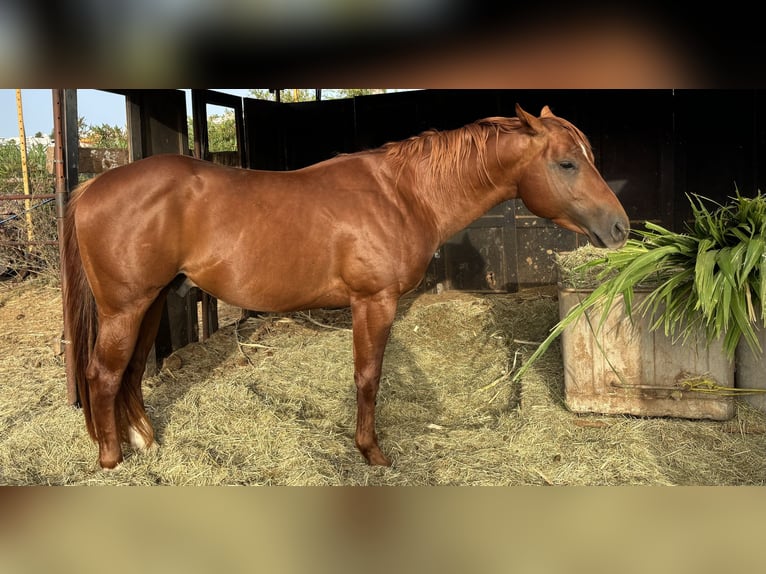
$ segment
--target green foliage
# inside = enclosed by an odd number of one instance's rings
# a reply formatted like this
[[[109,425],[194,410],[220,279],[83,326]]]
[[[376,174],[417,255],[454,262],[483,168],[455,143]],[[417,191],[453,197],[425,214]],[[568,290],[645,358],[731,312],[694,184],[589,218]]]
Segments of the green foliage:
[[[738,190],[726,205],[720,205],[700,196],[690,196],[693,218],[685,233],[676,233],[647,221],[645,230],[637,231],[638,239],[631,238],[624,247],[582,264],[581,271],[597,267],[600,284],[559,322],[514,378],[519,378],[565,329],[574,323],[587,311],[597,306],[603,310],[597,329],[603,326],[611,305],[617,297],[623,297],[627,315],[632,316],[634,289],[651,284],[650,293],[634,311],[649,317],[651,329],[663,328],[666,334],[684,341],[701,329],[708,344],[722,337],[725,352],[732,359],[739,342],[743,338],[754,352],[762,352],[753,326],[766,322],[766,197],[759,192],[754,198],[742,197]]]
[[[123,149],[128,149],[128,138],[127,129],[116,125],[100,124],[102,125],[88,125],[84,117],[78,117],[77,125],[78,129],[78,137],[82,145],[86,145],[90,147],[102,149],[112,149],[116,148]]]
[[[349,98],[360,96],[386,93],[387,89],[371,89],[323,89],[321,92],[321,98],[325,100],[330,99],[338,99]],[[280,89],[279,92],[281,102],[288,103],[311,101],[316,100],[316,89]],[[271,100],[276,100],[276,91],[265,89],[250,89],[251,96],[258,99]]]
[[[22,166],[20,145],[14,141],[10,141],[0,144],[0,193],[16,194],[23,193]],[[32,193],[46,193],[49,181],[46,165],[46,159],[47,147],[40,143],[27,146],[27,163],[30,180],[30,186]]]
[[[86,126],[85,131],[80,133],[80,140],[88,142],[91,147],[106,149],[128,149],[128,139],[126,129],[116,125],[111,126],[107,124],[103,124],[98,126]]]
[[[292,103],[310,101],[316,100],[316,90],[312,89],[283,89],[279,91],[280,97],[280,101],[284,103]],[[276,93],[273,93],[268,90],[254,90],[262,94],[258,96],[262,99],[276,99]],[[262,97],[265,96],[264,92],[268,93],[268,97]]]
[[[209,116],[207,120],[208,124],[208,151],[212,152],[227,151],[233,151],[237,150],[236,132],[236,125],[234,111],[227,111],[222,114],[217,114]],[[193,149],[194,134],[193,129],[193,120],[190,115],[187,119],[190,147]]]
[[[209,151],[213,152],[224,151],[232,151],[237,150],[236,129],[235,117],[233,111],[228,111],[223,114],[210,116],[208,119],[208,143]]]

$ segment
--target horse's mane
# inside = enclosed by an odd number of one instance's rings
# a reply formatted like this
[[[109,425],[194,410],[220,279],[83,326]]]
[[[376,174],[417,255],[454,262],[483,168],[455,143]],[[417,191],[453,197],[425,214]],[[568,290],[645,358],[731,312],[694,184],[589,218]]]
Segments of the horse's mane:
[[[515,117],[488,117],[457,129],[440,131],[430,130],[401,141],[388,143],[379,148],[393,167],[398,178],[407,166],[414,166],[425,179],[423,189],[430,188],[435,193],[446,195],[455,192],[468,193],[470,189],[478,186],[482,187],[493,184],[487,166],[487,145],[491,138],[497,139],[500,135],[522,131],[521,121]],[[577,143],[583,143],[590,154],[590,145],[585,135],[577,128],[562,118],[550,118],[568,131]]]
[[[452,187],[469,185],[478,176],[480,183],[485,185],[491,182],[487,167],[487,143],[492,135],[496,137],[501,133],[515,132],[521,130],[521,123],[517,118],[489,117],[457,129],[441,131],[429,130],[402,141],[385,144],[381,149],[397,173],[413,161],[426,168],[423,174],[433,182]],[[471,152],[477,154],[474,162],[468,162]],[[441,182],[443,174],[449,174],[449,179]]]

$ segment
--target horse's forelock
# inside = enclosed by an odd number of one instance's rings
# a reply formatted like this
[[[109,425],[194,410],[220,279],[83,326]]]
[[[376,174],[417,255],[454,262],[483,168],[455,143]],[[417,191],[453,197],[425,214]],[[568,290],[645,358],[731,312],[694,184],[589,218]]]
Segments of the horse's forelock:
[[[549,120],[555,122],[567,131],[573,139],[576,145],[584,150],[589,159],[592,161],[594,160],[591,143],[585,134],[577,127],[566,120],[558,117],[553,117]]]

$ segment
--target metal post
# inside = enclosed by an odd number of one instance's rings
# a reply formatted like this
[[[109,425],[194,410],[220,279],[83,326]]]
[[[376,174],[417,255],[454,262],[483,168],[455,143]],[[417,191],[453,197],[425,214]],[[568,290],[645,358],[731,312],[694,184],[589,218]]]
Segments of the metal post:
[[[21,89],[16,89],[17,113],[18,119],[19,137],[24,196],[30,196],[29,176],[26,139],[23,116],[22,99]],[[30,244],[33,242],[34,238],[31,208],[31,201],[29,197],[25,197],[25,209],[27,233],[27,238]]]
[[[68,197],[65,163],[64,144],[65,139],[64,124],[64,89],[52,89],[54,128],[54,169],[57,224],[57,232],[59,240],[60,267],[62,302],[67,293],[67,287],[64,259],[63,255],[64,249],[63,239],[64,235],[64,219]],[[63,313],[63,322],[65,358],[65,366],[67,385],[67,402],[72,405],[76,404],[78,400],[74,370],[74,350],[72,344],[70,328],[70,319],[64,304]]]

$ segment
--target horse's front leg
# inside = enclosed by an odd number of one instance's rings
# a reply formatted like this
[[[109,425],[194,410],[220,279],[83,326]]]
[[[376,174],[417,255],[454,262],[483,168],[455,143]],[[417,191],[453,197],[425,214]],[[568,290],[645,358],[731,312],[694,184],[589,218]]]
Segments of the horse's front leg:
[[[357,390],[357,420],[355,440],[356,445],[369,464],[389,466],[391,461],[382,453],[379,447],[375,430],[375,404],[380,380],[383,356],[397,308],[398,296],[380,294],[373,297],[356,299],[351,302],[352,316],[354,360],[354,377]]]

